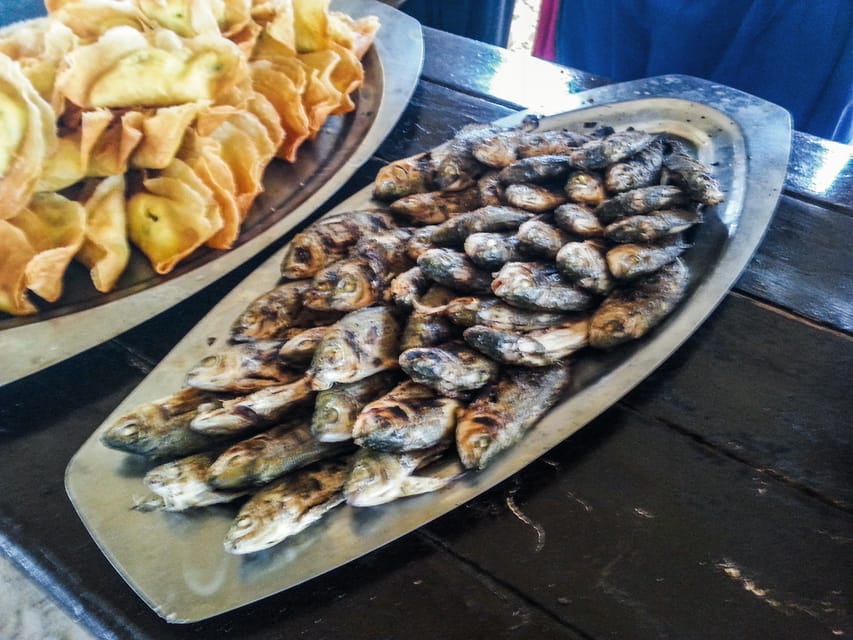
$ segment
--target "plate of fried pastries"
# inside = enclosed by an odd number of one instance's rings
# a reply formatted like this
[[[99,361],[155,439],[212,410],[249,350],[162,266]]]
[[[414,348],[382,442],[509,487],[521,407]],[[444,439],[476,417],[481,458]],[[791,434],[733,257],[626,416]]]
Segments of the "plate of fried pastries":
[[[147,0],[107,5],[84,1],[47,5],[48,15],[0,28],[0,99],[7,108],[10,135],[0,142],[0,348],[7,357],[0,384],[6,384],[103,342],[174,305],[248,260],[308,217],[367,160],[403,112],[419,76],[424,51],[419,23],[385,4],[366,0],[301,0],[293,2],[186,3],[185,11]]]

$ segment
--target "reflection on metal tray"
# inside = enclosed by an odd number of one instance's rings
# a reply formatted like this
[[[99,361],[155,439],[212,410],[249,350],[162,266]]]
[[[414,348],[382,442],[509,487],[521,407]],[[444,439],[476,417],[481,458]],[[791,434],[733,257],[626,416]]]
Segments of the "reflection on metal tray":
[[[167,276],[158,276],[140,252],[134,251],[129,265],[114,291],[103,295],[94,289],[83,266],[73,263],[66,275],[63,298],[34,316],[20,317],[0,316],[0,350],[5,361],[0,373],[0,385],[9,383],[110,339],[174,305],[218,279],[276,241],[312,213],[340,188],[380,145],[405,109],[419,78],[423,56],[421,26],[411,17],[373,0],[336,0],[331,7],[357,17],[376,14],[382,23],[374,46],[364,57],[365,82],[358,92],[355,111],[345,116],[330,118],[315,140],[301,147],[297,162],[291,165],[275,160],[265,173],[265,191],[256,201],[233,248],[225,252],[201,248]]]
[[[684,76],[667,76],[596,89],[578,95],[579,109],[543,119],[544,128],[578,127],[590,122],[676,133],[693,144],[701,160],[713,164],[726,193],[726,201],[706,211],[707,222],[698,229],[694,246],[685,256],[694,278],[686,301],[654,332],[638,342],[604,353],[583,352],[573,358],[574,384],[567,397],[518,443],[483,471],[471,474],[444,490],[361,511],[344,506],[329,514],[325,520],[277,547],[250,557],[233,557],[223,551],[222,540],[236,509],[223,507],[192,515],[139,513],[128,509],[134,496],[144,493],[138,460],[100,445],[98,435],[111,421],[137,404],[169,394],[179,387],[188,368],[226,342],[230,323],[251,300],[277,283],[280,255],[274,256],[224,299],[164,360],[75,455],[67,470],[66,486],[73,503],[94,539],[122,576],[157,613],[171,622],[189,622],[213,616],[299,584],[386,544],[462,504],[515,473],[599,415],[652,372],[692,334],[726,294],[753,254],[772,216],[783,183],[790,145],[790,118],[782,108],[728,88]],[[371,201],[369,187],[340,206],[337,211],[363,207]],[[518,121],[523,113],[505,121]]]

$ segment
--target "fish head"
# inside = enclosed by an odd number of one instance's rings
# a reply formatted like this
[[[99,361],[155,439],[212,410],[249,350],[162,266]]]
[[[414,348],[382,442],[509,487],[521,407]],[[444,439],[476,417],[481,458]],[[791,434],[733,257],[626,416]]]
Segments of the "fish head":
[[[280,531],[275,527],[271,526],[269,519],[260,514],[252,513],[239,513],[226,533],[223,540],[224,547],[227,552],[233,554],[243,554],[252,553],[268,549],[280,543],[282,539]]]
[[[374,506],[388,502],[399,496],[400,484],[404,476],[400,471],[396,462],[396,457],[392,455],[362,450],[353,460],[343,491],[348,504],[358,507]]]
[[[249,448],[236,445],[232,449],[225,452],[216,459],[210,467],[209,476],[209,483],[218,488],[237,488],[244,485],[246,479],[256,464],[257,452]]]
[[[150,439],[150,419],[155,416],[149,416],[143,411],[135,411],[118,418],[101,436],[101,442],[106,446],[114,449],[136,453],[146,450],[146,444]]]

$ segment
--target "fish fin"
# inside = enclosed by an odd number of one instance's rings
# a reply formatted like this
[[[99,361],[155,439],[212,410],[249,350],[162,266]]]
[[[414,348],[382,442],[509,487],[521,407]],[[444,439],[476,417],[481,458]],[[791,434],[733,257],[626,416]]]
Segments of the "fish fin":
[[[150,495],[145,497],[133,496],[133,505],[130,509],[142,512],[161,511],[165,509],[165,501],[161,496],[155,495]]]

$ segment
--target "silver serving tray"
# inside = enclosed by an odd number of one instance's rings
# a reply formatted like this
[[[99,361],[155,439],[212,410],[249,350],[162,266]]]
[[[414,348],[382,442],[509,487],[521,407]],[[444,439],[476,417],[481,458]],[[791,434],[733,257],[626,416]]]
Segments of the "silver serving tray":
[[[188,368],[226,342],[229,324],[254,297],[276,285],[280,255],[275,255],[232,292],[192,330],[89,439],[69,463],[66,478],[67,493],[92,536],[119,573],[148,605],[169,622],[190,622],[213,616],[297,585],[386,544],[466,502],[523,468],[603,412],[653,371],[694,332],[727,293],[757,247],[772,216],[785,177],[791,134],[789,114],[779,107],[723,86],[683,76],[667,76],[595,89],[577,96],[579,109],[546,118],[542,126],[550,128],[596,123],[676,133],[694,144],[700,158],[714,166],[728,196],[724,203],[707,210],[707,219],[696,234],[694,247],[685,255],[694,276],[687,299],[662,325],[645,339],[607,353],[585,351],[573,358],[574,385],[568,396],[513,448],[500,456],[485,471],[471,473],[445,490],[369,509],[338,508],[318,524],[277,547],[249,557],[234,557],[223,552],[222,539],[237,508],[221,507],[190,514],[141,513],[129,510],[134,497],[145,494],[141,479],[149,463],[102,446],[97,439],[109,423],[139,403],[166,395],[178,389]],[[368,187],[337,208],[336,212],[373,204]],[[525,114],[517,114],[504,122],[516,122]]]
[[[53,304],[45,305],[37,316],[13,317],[0,313],[0,386],[40,370],[112,338],[180,302],[277,242],[338,190],[382,143],[405,109],[419,79],[423,58],[423,39],[419,23],[407,15],[375,0],[334,0],[332,8],[356,17],[376,15],[382,24],[373,47],[364,57],[365,81],[357,93],[355,112],[329,119],[316,139],[300,147],[298,161],[291,165],[278,160],[270,164],[265,175],[265,192],[257,199],[233,248],[227,251],[200,249],[167,276],[157,276],[144,256],[134,249],[130,263],[113,291],[105,295],[95,291],[83,266],[72,262],[65,277],[63,298]]]

